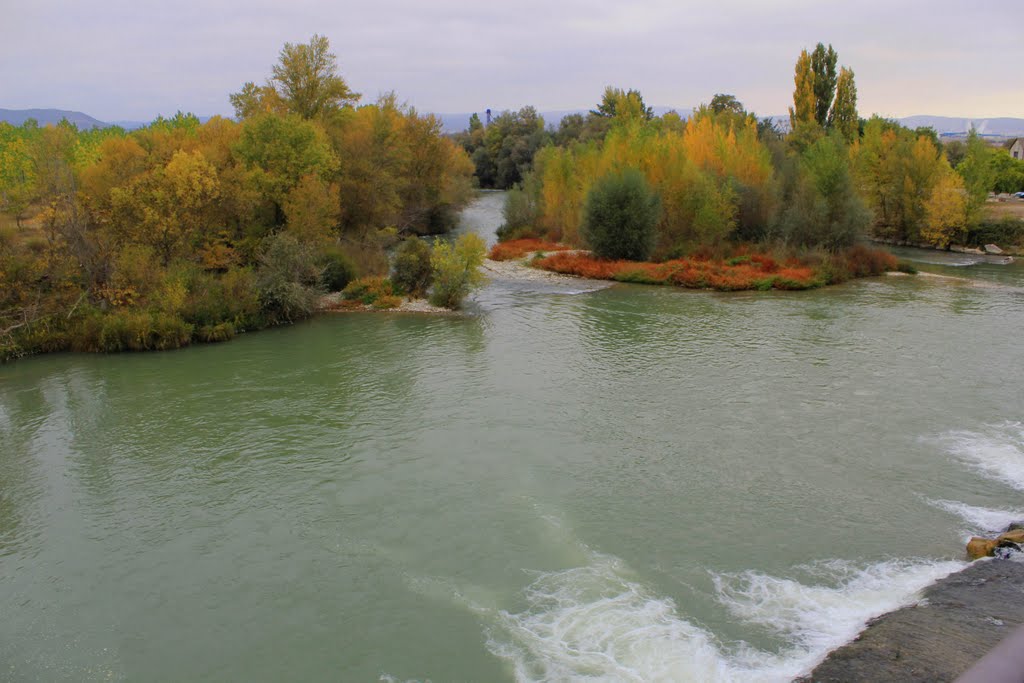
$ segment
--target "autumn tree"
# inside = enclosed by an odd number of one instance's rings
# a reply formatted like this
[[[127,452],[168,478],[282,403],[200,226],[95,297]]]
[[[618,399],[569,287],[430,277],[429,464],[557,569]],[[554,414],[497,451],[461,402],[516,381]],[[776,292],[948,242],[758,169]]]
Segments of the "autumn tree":
[[[174,258],[188,251],[195,244],[209,224],[206,212],[219,195],[219,183],[214,169],[200,152],[178,151],[166,166],[156,168],[132,179],[128,184],[111,191],[112,222],[124,243],[152,246],[165,266]]]
[[[328,183],[315,174],[307,174],[301,178],[284,199],[282,207],[286,218],[286,231],[301,242],[322,246],[333,241],[340,214],[337,186]]]
[[[817,101],[815,89],[815,73],[813,69],[811,56],[806,49],[801,52],[796,64],[794,80],[795,88],[793,97],[794,105],[789,109],[791,130],[796,130],[802,126],[816,121],[816,113]]]
[[[328,118],[358,101],[360,95],[351,91],[344,79],[339,75],[336,55],[331,53],[328,38],[314,34],[309,43],[301,44],[286,43],[280,53],[278,63],[272,67],[272,76],[263,87],[250,82],[244,84],[241,91],[230,96],[237,116],[242,119],[264,112],[275,111],[287,111],[308,120]]]
[[[961,235],[967,226],[968,210],[967,195],[962,178],[944,162],[939,178],[933,187],[925,206],[925,220],[920,233],[924,240],[940,248],[946,248]]]

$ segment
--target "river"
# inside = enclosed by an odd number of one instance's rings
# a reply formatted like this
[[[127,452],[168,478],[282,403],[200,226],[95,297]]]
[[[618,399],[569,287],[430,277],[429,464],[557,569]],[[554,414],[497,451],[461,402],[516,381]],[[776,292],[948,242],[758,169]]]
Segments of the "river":
[[[783,681],[807,671],[831,649],[851,639],[868,618],[910,601],[920,588],[961,567],[965,537],[1024,516],[1024,267],[906,251],[939,277],[885,277],[809,292],[715,293],[626,285],[595,289],[581,282],[493,282],[475,296],[468,317],[375,314],[328,315],[291,327],[245,335],[229,343],[151,354],[47,356],[0,366],[0,679],[19,681]],[[462,228],[493,238],[503,196],[487,193],[464,213]]]

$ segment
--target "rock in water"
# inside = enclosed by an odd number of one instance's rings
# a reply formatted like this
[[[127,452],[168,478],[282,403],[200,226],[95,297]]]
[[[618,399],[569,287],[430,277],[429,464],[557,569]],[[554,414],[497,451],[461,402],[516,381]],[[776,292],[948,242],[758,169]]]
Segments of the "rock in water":
[[[986,253],[999,255],[1004,253],[1003,250],[994,244],[987,244],[983,246]]]
[[[975,560],[985,557],[992,556],[999,543],[995,540],[976,537],[972,537],[966,547],[968,559]]]

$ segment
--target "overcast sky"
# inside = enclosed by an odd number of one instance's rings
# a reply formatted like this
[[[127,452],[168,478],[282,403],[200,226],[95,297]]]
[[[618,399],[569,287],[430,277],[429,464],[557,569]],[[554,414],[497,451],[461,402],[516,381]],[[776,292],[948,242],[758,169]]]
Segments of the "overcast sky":
[[[861,115],[1024,116],[1024,45],[1020,0],[968,0],[827,2],[823,0],[641,0],[530,0],[474,2],[451,0],[0,0],[0,108],[48,107],[79,110],[103,120],[146,120],[181,109],[203,115],[232,113],[227,96],[248,80],[263,82],[284,42],[305,42],[316,32],[328,37],[349,85],[371,100],[387,89],[421,110],[442,113],[498,110],[532,104],[543,110],[591,107],[608,84],[639,89],[649,104],[683,108],[708,101],[717,92],[732,93],[758,114],[783,114],[791,102],[794,62],[800,50],[821,41],[835,45],[842,63],[855,69]]]

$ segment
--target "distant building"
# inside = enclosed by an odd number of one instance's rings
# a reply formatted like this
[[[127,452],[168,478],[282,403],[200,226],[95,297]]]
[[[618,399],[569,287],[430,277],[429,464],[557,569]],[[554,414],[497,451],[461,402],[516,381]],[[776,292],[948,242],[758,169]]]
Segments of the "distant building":
[[[1024,138],[1016,138],[1012,143],[1009,149],[1011,156],[1015,159],[1024,160]]]

